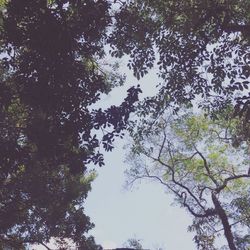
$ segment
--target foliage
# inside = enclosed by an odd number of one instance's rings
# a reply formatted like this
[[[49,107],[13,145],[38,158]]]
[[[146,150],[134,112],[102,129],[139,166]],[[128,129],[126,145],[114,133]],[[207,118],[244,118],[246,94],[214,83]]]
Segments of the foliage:
[[[141,245],[141,240],[136,238],[130,238],[123,244],[125,248],[121,248],[121,250],[123,249],[126,250],[133,250],[131,249],[138,250],[142,250],[146,248],[143,248],[142,243]],[[152,249],[157,250],[163,250],[163,248],[161,247],[156,246]]]
[[[86,238],[85,233],[93,226],[84,212],[83,205],[95,174],[87,171],[87,164],[91,162],[103,166],[103,156],[98,150],[101,146],[108,151],[113,149],[112,143],[115,137],[121,135],[121,131],[126,128],[126,121],[133,110],[139,89],[134,87],[128,90],[128,96],[120,106],[111,106],[108,110],[93,109],[92,105],[97,103],[102,93],[107,93],[110,89],[110,83],[107,84],[107,75],[100,69],[98,62],[104,55],[105,33],[111,22],[109,1],[104,0],[92,1],[57,0],[48,2],[44,0],[8,0],[2,15],[2,21],[0,41],[1,60],[0,65],[1,74],[0,85],[0,142],[0,242],[11,242],[18,250],[21,243],[37,243],[44,244],[49,241],[52,237],[61,240],[66,238],[71,240],[81,249],[98,249],[92,238]],[[105,131],[101,139],[96,134],[99,129]]]
[[[147,178],[159,181],[166,189],[175,196],[175,202],[179,204],[187,210],[194,218],[193,223],[188,229],[196,232],[195,241],[197,245],[198,249],[216,249],[214,243],[223,230],[228,243],[229,249],[244,249],[242,248],[236,248],[236,241],[249,247],[248,239],[249,229],[249,211],[247,203],[249,199],[249,190],[250,178],[248,170],[249,166],[248,151],[249,145],[245,142],[236,148],[232,145],[240,122],[238,119],[228,116],[227,120],[223,114],[215,120],[203,114],[193,114],[190,110],[184,109],[180,113],[175,115],[169,110],[157,120],[153,120],[153,124],[149,125],[141,124],[137,124],[137,131],[135,122],[133,122],[131,133],[133,140],[130,153],[127,158],[132,167],[128,172],[128,184],[132,184],[137,180]],[[237,230],[240,226],[241,230]]]
[[[200,249],[214,249],[213,243],[216,230],[210,230],[210,224],[215,227],[222,224],[230,249],[236,249],[236,245],[245,237],[233,235],[229,229],[233,214],[238,209],[234,206],[227,208],[225,201],[240,198],[248,188],[247,182],[240,179],[248,178],[247,164],[240,159],[246,158],[249,137],[250,97],[249,92],[250,18],[249,12],[250,6],[249,1],[217,0],[160,1],[154,0],[129,0],[123,2],[122,7],[116,13],[115,18],[116,22],[109,39],[111,46],[111,54],[116,57],[130,56],[128,67],[133,70],[135,76],[139,79],[149,72],[151,68],[157,69],[160,81],[157,95],[144,99],[138,106],[137,114],[140,125],[135,129],[136,122],[132,122],[131,129],[134,142],[132,161],[134,167],[129,174],[136,179],[143,177],[155,178],[175,194],[177,199],[196,218],[192,227],[197,233],[196,241]],[[184,105],[188,107],[202,107],[211,118],[191,116],[181,109]],[[172,118],[164,118],[166,110],[171,110],[174,114]],[[234,157],[241,151],[241,158]],[[146,159],[141,160],[139,155],[144,155]],[[180,119],[174,116],[179,111]],[[239,117],[233,121],[230,116]],[[142,166],[149,163],[149,169]],[[230,189],[235,190],[230,197]],[[228,127],[228,120],[233,123]],[[223,192],[223,200],[219,197]]]
[[[145,101],[143,105],[154,105],[153,112],[159,112],[171,103],[179,104],[190,103],[195,99],[203,107],[215,110],[223,108],[229,104],[237,105],[238,110],[248,110],[249,96],[248,92],[250,71],[249,65],[250,17],[249,13],[250,3],[246,0],[239,1],[229,0],[183,0],[179,1],[139,0],[127,0],[116,13],[116,25],[109,38],[112,48],[112,55],[118,57],[126,54],[130,56],[128,67],[132,69],[138,79],[144,76],[152,68],[158,68],[158,76],[163,80],[159,84],[159,90],[158,95]],[[246,118],[249,119],[249,110]]]
[[[248,246],[248,235],[236,235],[236,226],[242,224],[248,231],[248,226],[239,215],[248,217],[246,210],[240,210],[238,199],[242,201],[248,192],[248,162],[246,157],[248,153],[250,108],[249,84],[250,70],[249,66],[250,44],[250,2],[246,0],[241,1],[227,0],[182,0],[178,1],[140,0],[129,0],[123,2],[122,7],[116,11],[115,18],[116,24],[109,37],[109,41],[111,45],[111,55],[117,58],[127,54],[130,58],[128,66],[139,80],[153,68],[157,70],[160,81],[157,95],[145,99],[138,105],[137,118],[141,123],[136,129],[136,122],[132,122],[131,128],[134,144],[130,158],[133,167],[129,173],[133,181],[145,177],[156,179],[176,195],[176,201],[186,208],[195,218],[191,230],[195,230],[197,234],[195,239],[199,249],[214,249],[214,241],[222,225],[230,250]],[[184,113],[188,110],[181,110],[184,105],[188,107],[197,106],[202,108],[212,117],[198,116]],[[170,110],[166,119],[165,112]],[[232,202],[231,206],[227,206],[228,201]]]
[[[135,238],[130,238],[130,240],[129,238],[125,244],[124,243],[125,247],[138,250],[142,250],[143,248],[141,243],[139,242],[141,241]]]

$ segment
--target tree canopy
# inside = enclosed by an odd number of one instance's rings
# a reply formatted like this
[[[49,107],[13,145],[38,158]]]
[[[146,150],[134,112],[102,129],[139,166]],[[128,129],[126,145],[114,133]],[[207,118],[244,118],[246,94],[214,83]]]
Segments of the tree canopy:
[[[186,209],[194,218],[193,223],[188,229],[196,232],[195,240],[198,249],[217,249],[214,244],[216,239],[223,231],[228,243],[229,249],[248,249],[249,245],[249,210],[246,206],[246,203],[249,198],[249,186],[250,182],[249,167],[249,143],[243,143],[239,146],[235,147],[233,143],[235,136],[240,125],[238,119],[229,118],[225,119],[223,113],[216,121],[203,114],[195,114],[188,110],[182,110],[182,114],[174,115],[170,110],[162,115],[154,124],[148,127],[139,123],[140,131],[131,132],[133,140],[128,160],[132,167],[128,172],[128,183],[133,184],[136,180],[140,180],[144,178],[152,179],[158,181],[165,187],[167,192],[174,194],[176,202]],[[231,113],[228,109],[225,113]]]
[[[99,101],[101,94],[107,93],[110,89],[110,83],[107,76],[98,65],[99,60],[105,55],[104,48],[107,29],[111,22],[110,11],[110,2],[105,0],[91,1],[57,0],[53,1],[39,0],[10,0],[2,10],[1,21],[0,50],[1,54],[0,67],[1,72],[0,81],[0,142],[0,244],[9,244],[19,250],[24,243],[36,243],[45,245],[52,238],[60,240],[69,239],[80,249],[93,249],[98,248],[91,237],[86,239],[85,233],[93,226],[89,219],[84,213],[84,201],[90,188],[90,184],[95,175],[87,170],[87,164],[92,162],[101,166],[104,164],[103,155],[99,152],[100,146],[108,151],[112,150],[115,136],[121,135],[121,131],[125,128],[130,112],[134,110],[134,103],[140,88],[134,87],[128,90],[128,96],[120,106],[112,106],[106,110],[99,108],[95,109],[91,106]],[[101,138],[97,136],[97,131],[105,127],[105,131]]]
[[[106,110],[96,107],[102,95],[108,93],[115,84],[113,75],[102,69],[99,63],[105,54],[104,46],[108,44],[111,48],[111,55],[117,57],[130,56],[128,66],[139,80],[152,68],[156,67],[161,81],[158,85],[159,92],[156,96],[147,98],[136,107],[143,125],[132,133],[135,140],[133,153],[149,157],[157,165],[151,169],[159,171],[154,176],[176,195],[178,202],[194,215],[195,219],[192,227],[197,233],[196,242],[201,249],[212,249],[217,226],[222,224],[230,249],[241,248],[248,244],[249,235],[236,235],[233,227],[240,224],[247,227],[249,218],[247,187],[241,179],[249,179],[245,164],[241,159],[245,157],[249,139],[250,96],[248,91],[250,72],[249,62],[250,20],[250,2],[246,0],[190,0],[186,1],[142,0],[115,1],[103,0],[1,0],[0,31],[0,139],[0,244],[10,244],[19,249],[26,243],[39,243],[45,245],[52,237],[62,242],[69,238],[81,249],[98,249],[92,237],[86,238],[85,233],[93,226],[84,212],[84,202],[95,174],[88,170],[87,163],[105,165],[100,148],[112,151],[114,138],[125,129],[130,113],[136,110],[134,103],[138,100],[139,86],[128,89],[128,95],[120,106],[112,106]],[[206,117],[180,113],[166,121],[164,116],[166,108],[173,107],[174,113],[185,104],[190,106],[195,102],[207,111],[212,110],[215,120]],[[149,178],[150,172],[139,165],[131,172],[139,176],[141,169]],[[242,152],[242,157],[237,164],[229,156]],[[157,138],[158,148],[150,147],[151,139]],[[237,115],[241,118],[237,121],[231,117]],[[225,205],[226,200],[231,202],[229,207]],[[164,134],[170,131],[174,136]],[[229,108],[234,106],[234,114]]]
[[[147,105],[165,107],[172,103],[178,104],[191,103],[193,99],[199,100],[199,104],[203,107],[215,110],[223,108],[229,104],[237,105],[237,111],[248,110],[249,96],[248,92],[250,71],[249,66],[249,41],[250,28],[249,1],[217,0],[160,1],[156,0],[132,0],[124,2],[123,6],[116,13],[116,22],[112,33],[109,38],[112,48],[112,55],[119,57],[126,54],[130,56],[129,66],[137,78],[142,78],[152,67],[157,68],[160,79],[158,95],[145,101]],[[153,112],[158,111],[153,107]]]
[[[131,122],[131,133],[133,140],[129,161],[133,167],[129,173],[131,181],[145,177],[157,180],[176,196],[176,201],[187,209],[194,217],[194,222],[190,229],[196,231],[195,240],[199,249],[215,249],[214,240],[223,229],[229,249],[249,249],[249,234],[248,211],[246,207],[249,190],[248,156],[250,107],[249,102],[249,82],[250,72],[249,68],[250,42],[250,1],[217,0],[171,1],[129,0],[123,2],[122,6],[115,14],[115,25],[109,37],[112,55],[118,57],[125,55],[130,57],[128,66],[139,80],[153,68],[157,70],[159,78],[158,92],[155,96],[144,99],[138,106],[138,117]],[[186,107],[203,108],[202,115],[190,114]],[[244,228],[242,235],[237,235],[237,229],[238,224]],[[139,126],[135,125],[139,120]]]

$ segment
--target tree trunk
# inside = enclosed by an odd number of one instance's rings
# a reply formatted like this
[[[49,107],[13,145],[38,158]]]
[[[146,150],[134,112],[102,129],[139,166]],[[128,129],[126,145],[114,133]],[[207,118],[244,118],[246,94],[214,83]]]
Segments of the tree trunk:
[[[225,211],[222,207],[219,201],[214,193],[212,193],[212,200],[215,207],[215,209],[222,223],[224,231],[224,234],[227,240],[230,250],[237,250],[235,245],[234,242],[234,238],[232,233],[230,224],[229,223],[228,218]]]

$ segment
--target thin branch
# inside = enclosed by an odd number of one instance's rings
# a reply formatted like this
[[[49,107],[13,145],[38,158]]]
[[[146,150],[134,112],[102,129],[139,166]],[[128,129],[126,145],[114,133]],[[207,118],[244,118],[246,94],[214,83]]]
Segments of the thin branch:
[[[161,144],[158,156],[158,159],[162,158],[161,157],[162,151],[163,149],[167,138],[165,130],[164,131],[164,136],[162,144]]]
[[[202,159],[204,163],[204,166],[206,170],[208,177],[212,180],[214,184],[218,187],[219,185],[217,181],[213,176],[210,170],[207,162],[205,157],[203,155],[197,148],[195,145],[193,145],[196,151],[200,156]]]
[[[178,181],[176,181],[175,177],[175,173],[173,169],[174,168],[170,168],[170,169],[172,173],[172,181],[177,185],[182,188],[186,190],[189,194],[196,202],[203,210],[205,210],[204,206],[203,206],[195,195],[185,186]],[[173,156],[172,157],[170,146],[169,147],[169,154],[173,165],[174,165]],[[159,158],[158,161],[160,164],[164,164]],[[192,158],[194,156],[193,154]]]
[[[153,175],[150,175],[147,171],[147,173],[146,175],[142,175],[138,178],[149,178],[158,180],[161,184],[165,186],[178,196],[179,198],[183,199],[183,195],[182,194],[185,194],[185,195],[182,205],[187,208],[190,213],[194,216],[199,218],[203,218],[208,216],[206,212],[203,214],[199,214],[193,211],[193,209],[186,203],[186,192],[183,192],[180,194],[169,185],[163,181],[162,180],[162,179],[157,176]]]
[[[182,162],[188,160],[192,160],[193,157],[199,153],[197,152],[194,153],[189,157],[178,159],[177,162],[180,161],[178,162]]]
[[[207,189],[210,189],[208,190],[213,191],[213,189],[209,187],[205,186],[203,187],[198,187],[198,188],[200,192],[199,199],[204,201],[206,202],[208,201],[201,196],[203,196],[203,192]]]
[[[236,179],[245,178],[250,178],[250,175],[246,174],[242,174],[242,175],[233,176],[229,177],[224,180],[222,185],[221,185],[215,189],[215,192],[218,193],[226,187],[228,183],[229,182]]]
[[[227,128],[225,132],[225,137],[221,137],[219,132],[213,129],[211,129],[211,132],[213,132],[217,135],[218,139],[223,140],[229,141],[233,139],[232,137],[227,137]]]
[[[173,183],[185,190],[186,190],[189,195],[194,199],[198,206],[200,206],[205,212],[205,210],[204,206],[200,203],[199,199],[184,185],[177,181],[176,180],[174,174],[175,176],[175,173],[173,169],[170,165],[166,164],[159,159],[153,157],[149,155],[147,156],[149,157],[155,161],[159,162],[161,165],[165,166],[170,170],[172,174],[171,175],[171,179]],[[163,184],[164,182],[162,182],[161,178],[160,178],[157,176],[153,175],[153,177],[151,174],[152,178],[158,179],[160,182],[161,183],[166,186],[168,186],[165,184],[167,183]],[[147,172],[147,176],[150,177],[148,174]]]
[[[47,246],[47,245],[42,242],[40,242],[38,243],[42,245],[48,250],[53,250]]]
[[[240,220],[230,224],[230,228],[231,227],[237,224],[242,222],[243,220],[244,222],[244,218]],[[214,231],[217,233],[224,230],[224,228],[221,228],[221,229]]]
[[[216,213],[214,209],[202,209],[204,210],[204,214],[198,213],[194,211],[186,201],[187,195],[186,197],[186,192],[182,192],[181,194],[179,193],[175,190],[170,187],[169,187],[173,193],[175,193],[178,197],[182,199],[183,201],[182,205],[187,208],[190,213],[195,217],[199,218],[203,218],[216,215]]]

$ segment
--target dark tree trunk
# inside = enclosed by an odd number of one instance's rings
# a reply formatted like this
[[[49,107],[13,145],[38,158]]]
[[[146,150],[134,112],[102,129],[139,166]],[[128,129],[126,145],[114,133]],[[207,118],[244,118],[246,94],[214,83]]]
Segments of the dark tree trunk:
[[[224,230],[224,234],[227,240],[230,250],[237,250],[235,245],[234,242],[234,238],[231,229],[231,227],[229,223],[228,218],[225,211],[222,207],[219,201],[214,193],[212,193],[212,200],[214,204],[215,208],[215,209],[219,217],[220,218],[223,225]]]

